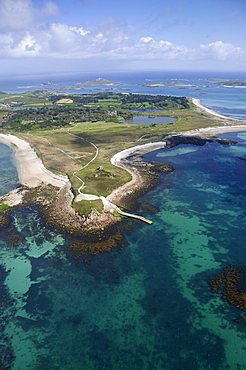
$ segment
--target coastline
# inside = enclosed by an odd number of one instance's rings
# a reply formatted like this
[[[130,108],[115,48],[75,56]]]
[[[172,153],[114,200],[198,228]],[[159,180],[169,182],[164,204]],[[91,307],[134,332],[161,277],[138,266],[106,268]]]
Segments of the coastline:
[[[198,135],[204,135],[211,136],[219,134],[234,132],[246,131],[246,122],[244,121],[241,122],[245,122],[245,124],[237,125],[233,125],[219,126],[213,127],[201,128],[196,130],[188,131],[180,134],[183,135],[191,136]]]
[[[71,233],[79,233],[85,235],[92,235],[99,232],[102,237],[106,230],[109,230],[122,219],[113,214],[118,207],[117,204],[124,207],[130,200],[136,200],[137,196],[141,194],[151,187],[152,182],[154,185],[157,172],[150,172],[144,168],[140,168],[129,160],[132,156],[141,155],[154,150],[163,149],[167,146],[166,138],[162,141],[138,145],[123,150],[115,154],[111,159],[111,163],[115,166],[128,171],[131,176],[131,180],[123,185],[113,190],[106,198],[98,196],[96,198],[103,201],[104,211],[101,215],[95,210],[88,216],[79,215],[72,206],[74,196],[71,191],[71,184],[69,180],[66,176],[59,176],[46,169],[43,163],[32,148],[28,142],[13,135],[7,134],[0,134],[0,141],[14,149],[19,177],[22,188],[13,191],[1,198],[9,207],[24,204],[28,204],[28,202],[41,204],[48,223],[59,229],[65,230]],[[246,124],[241,120],[242,124],[227,125],[197,129],[175,134],[181,137],[189,137],[200,136],[204,138],[222,133],[231,132],[246,131]],[[45,192],[50,185],[53,189],[53,196],[52,200],[46,201],[46,197]],[[199,108],[204,110],[208,113],[218,116],[224,120],[226,117],[219,115],[205,107],[199,106]],[[81,199],[87,200],[91,197],[95,198],[93,194],[85,194],[81,193]]]
[[[201,104],[200,99],[196,98],[192,98],[192,102],[195,106],[203,111],[204,111],[216,117],[220,118],[224,120],[228,120],[232,121],[243,122],[243,120],[238,119],[230,117],[228,117],[218,113],[211,109]]]
[[[123,163],[122,161],[133,155],[137,152],[146,153],[149,151],[151,151],[163,148],[167,145],[165,141],[160,142],[156,142],[139,145],[126,149],[115,154],[111,159],[111,163],[115,166],[123,169],[128,171],[132,177],[130,181],[115,189],[111,193],[107,198],[109,201],[118,203],[120,199],[128,197],[132,195],[140,187],[145,187],[143,176],[137,169]]]

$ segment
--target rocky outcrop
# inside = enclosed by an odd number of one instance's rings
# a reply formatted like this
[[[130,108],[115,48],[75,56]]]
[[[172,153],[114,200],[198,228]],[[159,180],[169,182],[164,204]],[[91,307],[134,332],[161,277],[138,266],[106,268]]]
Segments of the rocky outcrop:
[[[246,271],[242,269],[232,266],[226,268],[219,274],[209,281],[212,292],[215,293],[221,290],[222,297],[227,300],[228,303],[232,305],[241,310],[246,310],[246,293],[245,289],[241,289],[241,287],[245,287]]]
[[[224,139],[215,137],[216,138],[210,138],[205,136],[195,135],[171,135],[173,136],[168,136],[165,138],[167,146],[165,147],[170,148],[179,145],[185,144],[196,145],[202,146],[209,142],[216,142],[222,145],[232,145],[237,143],[237,141],[232,140],[228,139]]]
[[[80,215],[76,212],[72,206],[73,195],[71,191],[70,187],[67,183],[58,193],[53,201],[49,204],[43,207],[43,212],[47,223],[56,228],[73,234],[84,235],[93,235],[104,232],[107,228],[116,223],[119,219],[110,212],[106,212],[100,213],[95,209],[87,216]]]

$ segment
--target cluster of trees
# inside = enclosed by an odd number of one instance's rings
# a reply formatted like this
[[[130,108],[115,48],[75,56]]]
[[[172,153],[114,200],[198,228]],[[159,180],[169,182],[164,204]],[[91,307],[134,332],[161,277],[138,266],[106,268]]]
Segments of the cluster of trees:
[[[189,103],[187,98],[183,97],[176,97],[156,95],[130,94],[118,94],[107,92],[106,93],[90,94],[74,95],[70,96],[66,95],[53,95],[49,96],[49,100],[53,103],[51,106],[35,107],[31,107],[17,111],[8,118],[7,124],[17,130],[30,130],[34,128],[43,128],[62,127],[72,123],[83,122],[110,121],[117,121],[122,118],[129,119],[133,117],[134,113],[134,108],[139,108],[143,107],[155,109],[189,108]],[[66,105],[56,104],[61,98],[72,98],[73,104]]]
[[[152,108],[164,109],[175,108],[179,108],[188,109],[189,107],[189,102],[187,98],[185,97],[161,96],[163,95],[145,95],[135,94],[131,94],[129,95],[123,95],[121,99],[126,108],[131,107],[137,104],[144,104],[148,103],[148,105],[154,107]]]
[[[113,99],[115,103],[123,108],[127,108],[127,106],[131,106],[133,104],[143,103],[147,103],[151,104],[155,108],[167,108],[171,106],[173,107],[186,109],[189,108],[189,100],[185,97],[180,97],[157,95],[133,94],[124,94],[108,92],[92,94],[87,94],[73,95],[72,98],[75,103],[80,104],[100,104],[99,100],[100,101],[105,100],[111,100]],[[68,98],[68,95],[60,96],[62,95],[56,96],[55,95],[50,97],[50,101],[54,103],[63,98]]]
[[[102,120],[109,121],[115,119],[114,116],[109,114],[109,112],[102,108],[98,107],[93,107],[73,106],[69,105],[69,106],[64,105],[62,106],[47,107],[35,108],[31,108],[18,111],[13,116],[8,119],[8,125],[17,130],[29,130],[35,128],[42,128],[63,127],[72,123],[81,122],[93,122]]]
[[[60,95],[62,94],[56,95],[52,95],[48,98],[50,102],[55,103],[61,99],[65,99],[70,98],[77,104],[93,104],[98,103],[99,100],[105,100],[114,98],[116,99],[121,95],[119,94],[103,92],[102,93],[90,94],[78,94],[70,96],[68,95]]]

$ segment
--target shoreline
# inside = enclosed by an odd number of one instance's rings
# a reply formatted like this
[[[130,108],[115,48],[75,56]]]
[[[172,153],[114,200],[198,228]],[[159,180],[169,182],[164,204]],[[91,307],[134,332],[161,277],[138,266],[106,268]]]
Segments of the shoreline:
[[[71,191],[71,184],[69,180],[66,176],[59,176],[46,169],[43,163],[32,148],[28,142],[13,135],[0,133],[0,142],[10,146],[14,151],[20,181],[22,189],[17,188],[12,191],[1,198],[4,203],[10,206],[25,204],[30,192],[31,203],[40,203],[46,211],[47,220],[52,226],[66,230],[71,233],[79,233],[84,235],[88,235],[99,232],[104,233],[120,220],[121,218],[115,216],[114,212],[118,204],[124,207],[131,199],[135,200],[138,195],[142,193],[150,187],[150,179],[143,169],[137,167],[127,159],[134,155],[142,155],[149,152],[160,149],[164,149],[167,145],[166,138],[158,142],[152,142],[128,148],[121,151],[112,156],[110,161],[115,166],[123,169],[129,172],[131,176],[131,180],[119,187],[113,190],[106,198],[98,196],[95,197],[102,200],[104,207],[104,213],[93,212],[88,216],[79,215],[72,206],[74,196]],[[175,133],[175,135],[192,137],[197,136],[203,137],[216,135],[221,133],[246,131],[246,124],[241,124],[227,125],[197,129],[179,133]],[[44,189],[49,186],[53,187],[54,198],[47,207]],[[86,200],[96,195],[81,193],[82,199]],[[204,109],[210,114],[210,109]],[[39,194],[35,195],[35,189]]]
[[[220,118],[224,120],[236,121],[239,122],[244,122],[244,120],[241,120],[236,118],[228,117],[218,113],[211,109],[201,104],[201,103],[200,99],[196,98],[192,98],[192,103],[198,108],[216,117]]]
[[[132,195],[132,194],[139,185],[143,184],[143,177],[141,173],[135,169],[123,163],[127,158],[139,152],[143,154],[160,149],[164,149],[167,145],[166,141],[162,141],[158,142],[153,142],[145,144],[135,146],[121,151],[115,154],[111,159],[112,164],[127,171],[131,174],[132,178],[131,180],[118,188],[114,189],[106,198],[113,202],[118,202],[122,198]],[[197,129],[190,131],[183,132],[175,134],[181,136],[213,136],[219,134],[234,132],[246,131],[246,123],[241,125],[232,125],[203,128]]]
[[[70,182],[67,177],[61,175],[57,175],[48,170],[44,165],[41,159],[37,155],[28,142],[13,135],[9,134],[4,134],[0,133],[0,141],[4,144],[9,146],[14,151],[17,169],[20,183],[25,186],[32,188],[37,187],[44,184],[47,185],[49,184],[60,189]]]
[[[113,165],[128,171],[132,177],[130,181],[115,189],[106,198],[112,202],[119,202],[120,199],[131,196],[140,186],[144,187],[144,183],[143,176],[138,170],[131,167],[123,164],[122,161],[139,151],[146,152],[155,150],[163,148],[167,145],[165,141],[156,142],[139,145],[126,149],[115,154],[110,160]]]

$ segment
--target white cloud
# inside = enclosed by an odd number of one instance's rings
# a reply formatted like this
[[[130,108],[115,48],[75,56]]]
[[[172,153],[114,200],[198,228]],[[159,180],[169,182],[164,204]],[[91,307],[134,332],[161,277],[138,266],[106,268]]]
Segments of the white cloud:
[[[15,46],[9,50],[9,55],[15,57],[33,57],[38,56],[41,48],[39,44],[37,42],[34,37],[29,34],[26,34],[22,40]]]
[[[0,32],[0,44],[3,49],[6,48],[10,48],[13,43],[13,39],[10,33],[3,33],[1,34]]]
[[[60,13],[57,4],[51,1],[47,1],[43,6],[36,6],[35,1],[29,0],[0,0],[0,29],[4,29],[5,31],[23,30],[28,28],[34,25],[44,19],[56,16]]]
[[[41,57],[67,59],[80,59],[99,58],[111,60],[146,61],[163,61],[173,60],[182,61],[216,59],[223,60],[244,55],[242,49],[229,43],[219,41],[215,41],[208,44],[202,44],[195,48],[191,48],[184,45],[175,44],[168,40],[162,39],[157,40],[149,35],[144,35],[136,39],[130,28],[126,25],[115,24],[112,20],[104,24],[91,29],[87,29],[81,25],[70,25],[63,23],[55,23],[43,24],[39,21],[37,25],[27,26],[33,19],[33,15],[36,11],[31,0],[0,0],[0,6],[8,6],[8,11],[10,11],[10,5],[16,7],[20,6],[20,10],[25,16],[25,27],[15,30],[11,29],[4,32],[0,30],[0,58],[6,58]],[[56,14],[57,9],[53,2],[47,2],[40,10],[42,14],[47,13],[51,15]],[[0,25],[4,23],[0,18]]]
[[[69,29],[74,32],[78,34],[83,37],[84,36],[88,35],[91,32],[87,30],[86,30],[82,27],[80,27],[70,26]]]
[[[202,44],[200,45],[200,49],[202,53],[202,55],[210,57],[213,57],[220,60],[224,60],[229,59],[227,58],[237,57],[243,53],[243,52],[242,48],[232,45],[234,44],[224,42],[222,41],[215,41],[208,44]]]
[[[145,36],[147,37],[141,37],[139,40],[138,50],[140,51],[143,57],[153,59],[157,58],[162,59],[174,59],[181,56],[186,58],[190,58],[190,57],[193,52],[186,47],[181,45],[176,45],[166,40],[162,40],[158,41],[153,38],[149,36]]]
[[[139,43],[147,44],[155,42],[154,41],[154,39],[152,37],[148,36],[144,37],[141,37],[139,41],[141,42]]]

